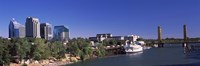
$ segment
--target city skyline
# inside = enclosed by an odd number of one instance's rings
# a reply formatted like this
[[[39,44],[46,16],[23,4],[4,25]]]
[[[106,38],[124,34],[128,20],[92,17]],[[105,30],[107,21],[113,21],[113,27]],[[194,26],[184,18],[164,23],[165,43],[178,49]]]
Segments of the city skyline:
[[[94,0],[76,1],[66,0],[68,1],[62,0],[58,1],[54,0],[47,1],[33,0],[28,1],[24,0],[17,1],[8,0],[4,1],[0,1],[0,16],[0,29],[1,27],[0,36],[8,37],[8,27],[10,19],[14,18],[21,24],[25,25],[25,18],[29,16],[39,18],[41,23],[48,22],[54,26],[59,25],[65,25],[69,27],[70,31],[70,38],[77,37],[90,37],[96,34],[103,33],[111,33],[115,35],[132,35],[130,34],[138,35],[144,38],[157,38],[157,26],[161,26],[163,33],[163,38],[170,37],[179,38],[183,38],[182,26],[186,23],[188,30],[188,37],[200,37],[200,30],[198,29],[200,24],[200,1],[196,0],[191,1],[187,0],[167,0],[161,1],[157,0],[147,1],[149,0],[139,1],[127,0],[123,1],[117,0]]]
[[[47,40],[51,40],[49,41],[53,40],[65,42],[68,42],[70,34],[69,30],[70,30],[69,28],[63,25],[54,26],[54,28],[52,31],[52,27],[53,27],[50,23],[44,22],[46,23],[40,23],[40,19],[33,17],[27,17],[26,20],[25,26],[19,23],[13,18],[12,19],[11,21],[10,19],[9,30],[9,38],[26,38],[24,37],[31,38],[42,38]]]

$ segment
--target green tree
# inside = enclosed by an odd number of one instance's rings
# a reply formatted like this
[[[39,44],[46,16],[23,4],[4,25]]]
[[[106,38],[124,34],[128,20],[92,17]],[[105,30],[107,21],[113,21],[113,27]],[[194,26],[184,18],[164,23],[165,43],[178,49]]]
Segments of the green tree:
[[[61,43],[63,42],[57,41],[53,42],[49,44],[50,51],[52,56],[58,59],[63,58],[65,55],[66,51],[65,46]]]
[[[35,39],[31,48],[32,56],[33,59],[36,60],[40,60],[49,58],[51,56],[50,53],[48,45],[45,44],[45,40],[43,39]]]
[[[111,39],[110,41],[109,39],[109,44],[112,45],[117,45],[117,40]]]
[[[102,44],[98,44],[97,47],[99,49],[96,50],[97,54],[97,56],[101,57],[106,55],[107,53],[103,45]]]
[[[81,60],[84,60],[88,58],[93,54],[93,49],[92,51],[90,43],[87,39],[81,38],[78,38],[74,39],[69,42],[68,49],[72,54],[76,56],[80,56]]]
[[[26,39],[18,39],[16,43],[15,44],[16,51],[18,56],[19,56],[20,61],[21,61],[26,58],[27,58],[27,57],[30,52],[31,45],[29,43]]]
[[[10,62],[10,56],[8,47],[9,41],[6,39],[0,38],[0,66],[9,66]]]
[[[103,40],[103,42],[102,42],[104,46],[110,46],[110,41],[108,40]]]

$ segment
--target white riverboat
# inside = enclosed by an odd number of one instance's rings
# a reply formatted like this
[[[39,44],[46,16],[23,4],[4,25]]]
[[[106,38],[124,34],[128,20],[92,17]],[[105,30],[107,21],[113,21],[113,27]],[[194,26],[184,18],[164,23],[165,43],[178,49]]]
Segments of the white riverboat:
[[[131,41],[130,43],[126,43],[126,45],[124,47],[126,53],[131,53],[142,52],[143,51],[143,47],[140,45],[135,44],[135,42],[132,43]]]

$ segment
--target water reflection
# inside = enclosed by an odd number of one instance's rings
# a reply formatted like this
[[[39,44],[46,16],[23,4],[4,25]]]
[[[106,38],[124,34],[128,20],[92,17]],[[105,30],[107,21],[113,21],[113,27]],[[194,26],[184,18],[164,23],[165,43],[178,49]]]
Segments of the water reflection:
[[[190,48],[184,48],[184,52],[186,56],[186,58],[192,59],[196,59],[200,60],[200,49],[199,51],[200,47],[200,46],[196,44],[197,45],[193,44],[188,47]]]
[[[135,56],[140,55],[144,52],[138,52],[136,53],[131,53],[125,54],[128,56]]]

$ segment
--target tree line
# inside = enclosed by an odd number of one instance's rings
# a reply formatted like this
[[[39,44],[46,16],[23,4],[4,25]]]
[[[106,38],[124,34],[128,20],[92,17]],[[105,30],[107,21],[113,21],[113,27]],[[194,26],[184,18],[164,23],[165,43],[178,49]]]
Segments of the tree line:
[[[79,56],[81,60],[85,60],[96,56],[99,57],[104,56],[106,55],[106,51],[104,48],[104,44],[100,44],[95,48],[93,48],[88,39],[82,38],[74,38],[70,40],[69,41],[66,45],[64,44],[60,41],[48,41],[44,39],[38,38],[14,38],[10,39],[2,38],[0,36],[0,66],[9,66],[10,63],[13,62],[15,63],[22,62],[22,60],[26,60],[30,59],[35,60],[43,60],[48,59],[53,57],[54,58],[59,59],[64,58],[66,53],[70,54],[75,57],[78,56]]]
[[[10,39],[0,38],[0,62],[1,66],[4,65],[8,65],[11,63],[9,62],[14,62],[19,63],[17,62],[22,62],[22,60],[25,60],[29,59],[38,60],[47,59],[51,57],[58,58],[58,59],[64,57],[65,51],[66,53],[65,47],[61,42],[57,41],[53,41],[49,42],[43,39],[26,38],[16,38]]]

